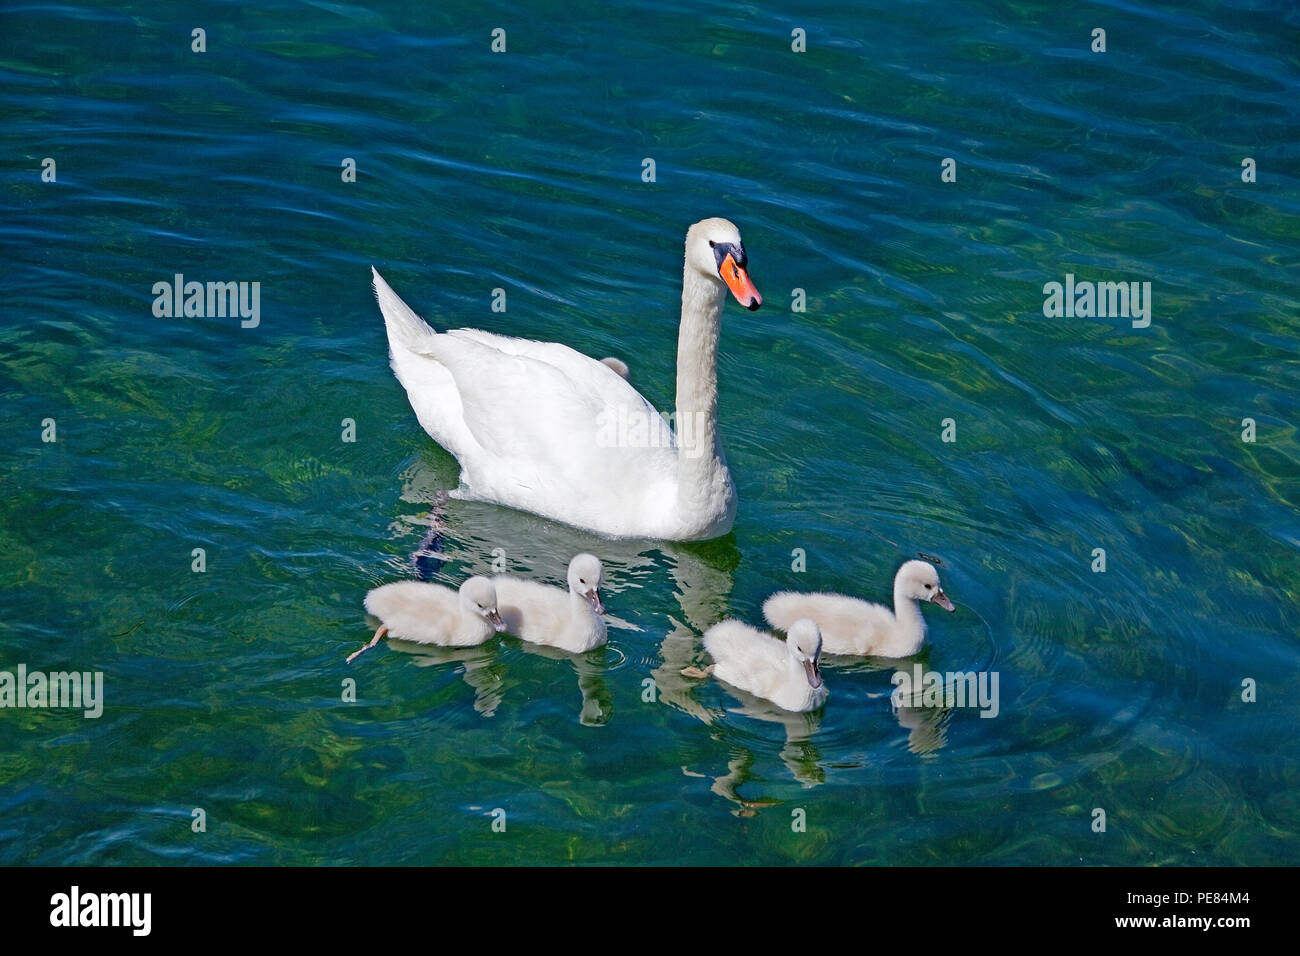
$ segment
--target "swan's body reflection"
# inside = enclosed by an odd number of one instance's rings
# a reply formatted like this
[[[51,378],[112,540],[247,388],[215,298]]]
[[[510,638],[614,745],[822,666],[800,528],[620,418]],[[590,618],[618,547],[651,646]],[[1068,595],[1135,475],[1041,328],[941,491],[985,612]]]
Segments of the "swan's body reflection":
[[[732,701],[725,713],[784,725],[785,743],[778,754],[791,775],[806,788],[818,786],[826,781],[825,761],[814,739],[822,730],[826,709],[801,714],[785,711],[766,701],[731,686],[724,691]],[[901,729],[907,732],[906,749],[919,757],[933,754],[946,745],[946,727],[952,713],[948,707],[923,706],[920,690],[897,698],[888,693],[895,688],[891,681],[880,695],[888,698],[891,713]],[[736,805],[734,813],[740,816],[752,816],[765,807],[776,805],[782,801],[753,794],[742,794],[741,787],[763,775],[762,768],[756,769],[757,749],[728,737],[726,741],[732,753],[725,774],[713,778],[712,791]],[[883,659],[866,659],[831,655],[822,658],[833,699],[835,686],[858,680],[878,684],[881,677],[895,672],[904,666],[901,662]],[[711,712],[708,717],[710,723],[723,715]],[[832,730],[829,735],[834,739],[840,731]],[[699,775],[684,767],[689,776]],[[832,698],[827,707],[835,706]]]
[[[910,673],[914,663],[926,664],[929,652],[928,647],[919,654],[900,659],[851,657],[839,655],[828,655],[822,658],[829,675],[828,680],[835,680],[837,675],[865,675],[860,679],[869,680],[874,685],[878,684],[878,675],[886,675],[890,678],[881,694],[888,699],[890,712],[901,729],[907,731],[907,748],[909,752],[922,756],[936,752],[946,745],[946,725],[951,715],[947,707],[924,706],[921,687],[904,696],[892,679],[895,673]]]
[[[462,679],[475,693],[474,709],[481,717],[492,718],[504,699],[506,667],[502,655],[502,647],[494,643],[465,648],[444,647],[389,638],[388,645],[392,650],[411,655],[417,667],[461,665],[463,669]],[[509,644],[525,652],[559,661],[568,660],[576,673],[581,699],[579,719],[584,726],[603,726],[613,713],[613,697],[604,678],[606,647],[582,654],[571,654],[562,650],[509,639]]]

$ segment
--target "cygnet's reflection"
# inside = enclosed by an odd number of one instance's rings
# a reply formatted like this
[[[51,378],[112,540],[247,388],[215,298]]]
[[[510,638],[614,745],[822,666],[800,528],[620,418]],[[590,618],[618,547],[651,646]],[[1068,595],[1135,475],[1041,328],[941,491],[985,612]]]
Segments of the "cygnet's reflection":
[[[823,728],[828,709],[835,706],[835,689],[856,680],[879,684],[881,677],[911,668],[917,657],[904,661],[836,656],[822,657],[822,665],[832,697],[823,709],[807,713],[792,713],[736,688],[723,685],[729,699],[726,714],[781,724],[785,731],[785,743],[778,755],[792,776],[807,788],[826,782],[826,762],[816,741]],[[871,697],[887,697],[892,716],[907,734],[906,750],[921,757],[935,753],[946,744],[946,731],[952,708],[925,703],[920,691],[892,694],[898,689],[892,680],[882,694],[873,693]],[[765,807],[776,805],[782,801],[741,790],[748,784],[763,777],[762,750],[749,740],[726,736],[720,728],[714,732],[725,741],[731,753],[725,774],[714,777],[711,790],[734,804],[736,815],[752,816]],[[705,721],[716,724],[722,713],[707,711]],[[852,731],[837,727],[830,735],[836,739]],[[688,775],[700,775],[686,767]]]
[[[784,733],[785,741],[779,752],[779,757],[794,779],[806,787],[815,787],[825,782],[825,773],[820,752],[812,739],[821,727],[823,711],[796,713],[783,710],[770,702],[739,689],[727,687],[726,693],[732,698],[725,710],[730,714],[780,725]],[[734,752],[728,763],[728,773],[714,778],[712,791],[736,803],[740,810],[749,811],[778,801],[746,798],[739,793],[739,788],[751,780],[756,755],[743,743],[730,739],[728,744]],[[738,748],[741,754],[734,755]]]
[[[499,648],[495,641],[472,647],[444,647],[389,638],[388,645],[390,649],[413,656],[415,665],[421,667],[441,666],[458,664],[464,667],[462,678],[473,690],[475,695],[474,710],[485,718],[492,718],[503,699],[505,667],[499,658]]]
[[[613,714],[613,696],[604,677],[609,650],[607,645],[582,654],[570,653],[560,649],[521,641],[513,641],[517,646],[526,653],[543,657],[556,661],[568,661],[576,675],[581,698],[579,721],[585,726],[604,726]]]
[[[914,688],[908,693],[892,679],[893,688],[890,698],[892,712],[900,727],[908,731],[907,749],[912,753],[923,756],[936,752],[944,747],[947,741],[947,726],[951,716],[951,709],[945,705],[937,706],[925,705],[921,688]],[[906,663],[893,662],[897,666],[891,669],[896,674],[911,673],[912,663],[919,658],[908,658]]]

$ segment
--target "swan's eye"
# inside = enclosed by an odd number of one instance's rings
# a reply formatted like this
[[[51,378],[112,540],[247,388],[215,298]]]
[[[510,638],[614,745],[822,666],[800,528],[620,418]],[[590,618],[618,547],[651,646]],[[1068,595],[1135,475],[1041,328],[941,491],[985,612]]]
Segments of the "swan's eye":
[[[711,240],[709,240],[709,246],[713,249],[716,245],[715,241]]]

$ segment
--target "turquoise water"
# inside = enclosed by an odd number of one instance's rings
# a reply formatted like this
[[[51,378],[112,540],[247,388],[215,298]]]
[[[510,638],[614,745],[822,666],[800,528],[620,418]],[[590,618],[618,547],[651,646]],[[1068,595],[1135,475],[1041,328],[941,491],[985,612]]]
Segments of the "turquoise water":
[[[1300,595],[1297,299],[1300,17],[1289,4],[956,4],[747,6],[727,3],[389,4],[16,4],[0,13],[3,283],[0,669],[103,671],[103,717],[65,710],[0,710],[0,863],[479,863],[1256,864],[1300,861],[1296,602]],[[764,309],[727,308],[720,361],[721,431],[741,501],[733,533],[700,546],[608,541],[488,504],[449,503],[441,583],[488,570],[498,548],[513,570],[559,583],[569,555],[589,549],[605,559],[611,644],[579,660],[504,641],[440,657],[389,644],[343,664],[372,632],[360,603],[369,587],[409,576],[438,491],[456,485],[456,463],[423,433],[390,370],[369,265],[436,326],[475,326],[627,358],[635,384],[661,408],[672,403],[682,238],[689,223],[716,214],[740,225]],[[677,672],[700,657],[701,630],[728,614],[759,623],[761,601],[777,588],[827,589],[884,600],[899,562],[933,555],[958,612],[931,612],[927,669],[997,671],[1001,710],[892,708],[890,661],[826,661],[829,705],[813,718],[786,718]],[[155,317],[153,285],[179,274],[201,281],[260,282],[260,319]],[[1151,320],[1044,316],[1044,283],[1086,280],[1151,282]],[[1107,30],[1106,53],[1089,51],[1094,26]],[[491,289],[507,290],[507,312],[491,311]],[[206,53],[191,52],[192,28],[206,29]],[[494,27],[506,29],[506,53],[489,50]]]

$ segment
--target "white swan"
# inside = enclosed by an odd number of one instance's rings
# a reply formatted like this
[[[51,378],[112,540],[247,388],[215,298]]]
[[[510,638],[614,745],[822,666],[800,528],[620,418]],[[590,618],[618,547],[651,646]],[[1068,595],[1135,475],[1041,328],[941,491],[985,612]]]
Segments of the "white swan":
[[[612,537],[643,537],[668,540],[703,540],[726,534],[735,519],[736,495],[717,432],[717,352],[721,312],[729,289],[741,305],[756,310],[762,299],[746,272],[747,258],[737,227],[723,218],[699,221],[687,231],[678,348],[676,430],[612,367],[561,344],[536,342],[466,328],[437,334],[418,317],[373,269],[374,290],[386,323],[392,366],[425,430],[458,459],[461,469],[459,497],[492,501]]]
[[[605,611],[599,595],[603,572],[601,561],[591,554],[579,554],[572,559],[568,568],[568,592],[532,581],[499,575],[494,578],[500,613],[508,632],[530,643],[551,646],[573,653],[583,653],[604,644],[607,638],[606,625],[600,615]]]
[[[394,582],[374,589],[367,594],[364,603],[366,610],[382,622],[371,641],[346,659],[349,663],[387,634],[411,642],[459,647],[481,644],[505,626],[498,609],[497,595],[492,581],[484,577],[470,577],[455,591],[437,584],[417,581]]]
[[[715,662],[702,672],[692,668],[683,672],[690,676],[704,676],[711,672],[719,679],[751,694],[771,701],[785,710],[799,712],[815,710],[823,704],[828,694],[818,669],[823,640],[814,621],[804,619],[792,623],[785,642],[741,622],[729,618],[711,627],[702,638],[704,646]]]
[[[891,657],[895,658],[911,656],[919,651],[926,637],[927,629],[918,601],[932,601],[950,612],[956,609],[941,587],[937,571],[932,564],[919,560],[909,560],[902,565],[896,575],[894,585],[894,612],[884,606],[837,594],[781,592],[770,596],[763,606],[764,617],[775,628],[786,631],[796,619],[807,618],[816,622],[822,634],[825,652],[831,654]]]

